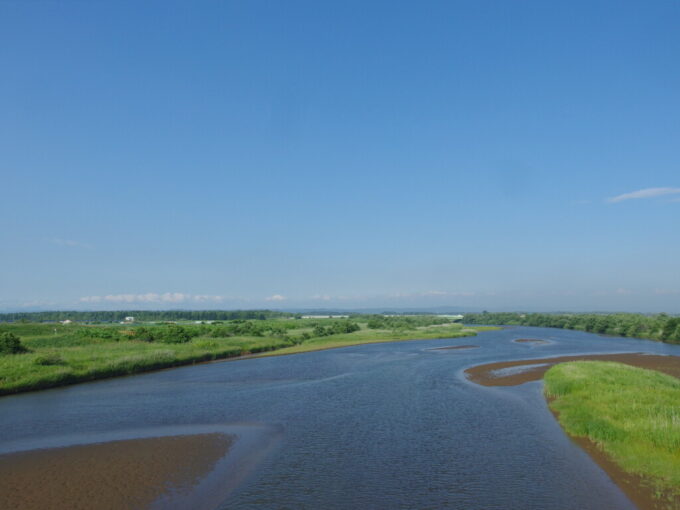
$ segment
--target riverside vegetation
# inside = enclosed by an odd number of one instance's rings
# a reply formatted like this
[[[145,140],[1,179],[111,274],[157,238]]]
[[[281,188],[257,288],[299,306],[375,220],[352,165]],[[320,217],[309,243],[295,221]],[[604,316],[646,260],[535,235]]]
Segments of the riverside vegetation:
[[[544,376],[546,394],[550,400],[550,406],[555,411],[562,426],[571,436],[588,438],[626,472],[639,476],[652,493],[656,500],[655,508],[679,508],[680,502],[680,379],[655,371],[612,362],[586,361],[560,364],[549,369]]]
[[[650,339],[669,343],[680,344],[680,317],[673,317],[663,313],[654,315],[647,315],[628,313],[604,314],[570,314],[558,313],[554,314],[532,313],[494,313],[485,312],[476,314],[466,314],[462,321],[467,324],[484,324],[513,325],[560,328],[577,330],[600,334]]]
[[[436,316],[354,316],[350,318],[304,319],[281,314],[275,318],[267,312],[258,312],[257,318],[228,320],[197,324],[193,322],[128,324],[77,324],[22,322],[0,324],[0,395],[44,388],[200,362],[262,353],[285,354],[367,343],[414,339],[450,338],[475,335],[476,331],[489,328],[468,328],[447,318]]]

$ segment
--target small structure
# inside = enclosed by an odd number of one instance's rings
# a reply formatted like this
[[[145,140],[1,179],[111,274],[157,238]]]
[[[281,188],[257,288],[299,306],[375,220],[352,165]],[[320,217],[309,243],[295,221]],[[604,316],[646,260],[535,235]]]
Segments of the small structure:
[[[135,321],[135,318],[132,316],[127,316],[129,317],[125,317],[124,322],[125,323],[131,323]]]
[[[72,320],[68,319],[62,321],[60,321],[62,325],[63,324],[71,324],[72,322]]]

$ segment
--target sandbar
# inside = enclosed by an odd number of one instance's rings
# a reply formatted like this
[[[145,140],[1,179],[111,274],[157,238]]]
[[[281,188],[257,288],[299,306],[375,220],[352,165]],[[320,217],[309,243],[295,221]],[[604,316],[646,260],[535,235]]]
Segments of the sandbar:
[[[567,356],[538,359],[500,362],[485,364],[472,367],[465,370],[466,375],[471,381],[484,386],[513,386],[542,379],[543,375],[551,366],[561,362],[594,360],[603,361],[613,361],[649,369],[657,370],[680,378],[680,357],[674,356],[655,355],[639,353],[626,353],[622,354],[602,354]],[[509,372],[508,368],[517,368]]]
[[[519,338],[512,341],[518,343],[537,344],[535,345],[545,344],[549,344],[550,342],[540,339],[522,338]]]
[[[568,356],[540,359],[490,363],[469,368],[464,371],[470,380],[483,386],[513,386],[542,379],[545,372],[554,365],[562,362],[595,360],[602,361],[613,361],[643,368],[656,370],[680,379],[680,357],[637,353],[630,354],[613,354]],[[680,500],[666,493],[658,497],[643,477],[624,471],[592,441],[585,437],[569,436],[597,463],[640,510],[661,510],[680,508]],[[558,418],[557,414],[551,409],[554,416]]]
[[[233,441],[232,437],[222,433],[199,434],[122,440],[91,444],[17,452],[0,455],[0,508],[19,510],[118,510],[148,508],[159,498],[174,493],[186,493],[213,469],[218,460],[226,455]]]

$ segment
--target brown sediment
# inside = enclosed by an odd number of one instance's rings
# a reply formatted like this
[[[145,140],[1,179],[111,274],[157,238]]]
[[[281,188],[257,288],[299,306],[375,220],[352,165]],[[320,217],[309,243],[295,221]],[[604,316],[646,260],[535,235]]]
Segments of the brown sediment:
[[[540,339],[520,338],[521,339],[516,339],[512,342],[519,343],[542,344],[546,344],[551,343],[545,340]]]
[[[147,508],[160,497],[174,491],[187,492],[212,470],[218,460],[226,454],[232,443],[231,437],[221,433],[202,434],[125,440],[12,453],[0,455],[0,508],[18,510],[118,510]]]
[[[457,346],[449,346],[433,348],[430,350],[451,350],[470,349],[479,348],[479,346],[477,345],[459,345]]]
[[[655,370],[680,378],[680,356],[651,355],[640,353],[632,354],[616,354],[569,356],[541,359],[493,363],[469,368],[465,370],[470,380],[485,386],[512,386],[541,379],[546,371],[552,366],[561,362],[594,360],[601,361],[613,361],[643,368]],[[625,471],[605,453],[590,438],[570,436],[608,475],[613,482],[617,485],[640,510],[680,510],[680,498],[668,492],[659,494],[652,487],[651,481],[644,477]],[[505,375],[498,375],[500,370],[526,367],[526,370]],[[558,421],[558,413],[549,408]]]
[[[471,381],[484,386],[512,386],[522,384],[526,382],[540,380],[545,372],[552,366],[561,362],[594,360],[603,361],[613,361],[660,371],[676,377],[680,377],[680,357],[674,356],[653,355],[639,353],[611,354],[566,356],[540,359],[500,362],[480,365],[466,369],[465,373]],[[516,368],[518,370],[504,374],[501,370]]]

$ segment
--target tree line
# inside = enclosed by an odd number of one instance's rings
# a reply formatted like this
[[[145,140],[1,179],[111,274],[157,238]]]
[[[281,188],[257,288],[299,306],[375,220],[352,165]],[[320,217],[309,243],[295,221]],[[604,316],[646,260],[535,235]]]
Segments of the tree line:
[[[600,314],[572,314],[514,313],[504,312],[496,313],[485,312],[481,313],[472,313],[464,315],[463,322],[470,324],[505,325],[516,325],[560,328],[577,330],[601,334],[650,339],[669,343],[680,344],[680,317],[673,317],[664,313],[653,315],[647,315],[628,313]]]
[[[430,315],[408,316],[401,315],[396,316],[372,315],[362,316],[363,321],[367,319],[367,328],[373,329],[408,330],[426,326],[448,324],[452,322],[451,318]]]

